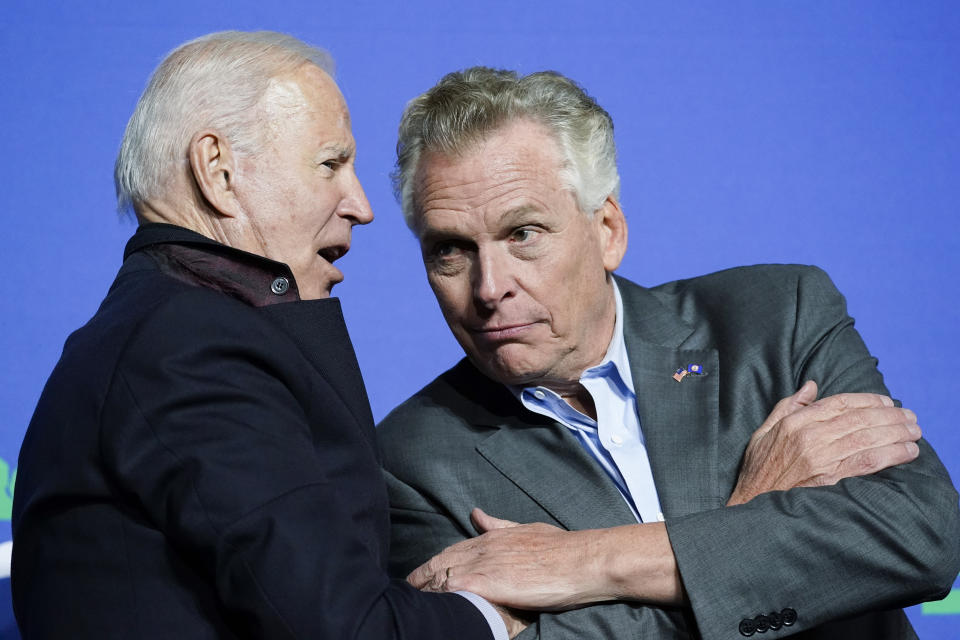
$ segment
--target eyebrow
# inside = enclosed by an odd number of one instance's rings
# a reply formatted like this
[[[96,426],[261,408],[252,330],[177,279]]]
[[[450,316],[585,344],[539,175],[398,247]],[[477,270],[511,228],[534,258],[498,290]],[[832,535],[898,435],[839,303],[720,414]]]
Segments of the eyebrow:
[[[314,157],[318,159],[327,156],[331,153],[336,154],[336,156],[340,161],[355,156],[355,148],[338,144],[326,144],[320,147]]]
[[[459,229],[455,228],[431,229],[425,229],[422,233],[418,234],[418,239],[422,242],[434,242],[442,240],[456,240],[467,239],[470,235],[462,233]],[[510,226],[518,224],[526,216],[541,213],[540,209],[533,205],[528,204],[524,204],[508,210],[501,215],[499,221],[502,226]]]
[[[540,209],[531,204],[525,204],[513,208],[503,213],[500,217],[500,223],[506,222],[509,223],[514,222],[517,218],[522,218],[530,214],[540,213]]]

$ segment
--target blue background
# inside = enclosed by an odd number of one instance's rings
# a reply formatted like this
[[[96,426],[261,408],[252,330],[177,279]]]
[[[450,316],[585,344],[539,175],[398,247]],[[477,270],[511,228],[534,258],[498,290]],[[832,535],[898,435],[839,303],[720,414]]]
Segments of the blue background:
[[[621,273],[646,285],[752,262],[794,262],[819,264],[833,276],[895,395],[918,413],[926,435],[957,480],[960,476],[960,432],[956,427],[958,392],[958,222],[960,199],[960,3],[879,1],[571,2],[368,2],[326,3],[247,0],[135,3],[102,0],[87,2],[6,2],[0,19],[1,237],[8,274],[0,280],[0,458],[13,470],[22,437],[37,398],[68,333],[90,318],[114,276],[133,225],[114,213],[112,166],[124,125],[151,71],[167,51],[191,37],[226,28],[282,30],[329,49],[338,61],[338,80],[352,111],[360,174],[378,220],[355,231],[353,249],[339,264],[348,278],[335,292],[341,297],[377,419],[461,356],[426,285],[415,241],[404,226],[389,186],[396,126],[403,104],[450,70],[481,63],[527,71],[554,68],[581,82],[614,117],[631,242]],[[921,638],[960,638],[960,615],[924,615],[917,606],[909,612]],[[9,610],[9,580],[0,580],[0,637],[17,637]],[[8,494],[0,485],[0,541],[10,539]]]

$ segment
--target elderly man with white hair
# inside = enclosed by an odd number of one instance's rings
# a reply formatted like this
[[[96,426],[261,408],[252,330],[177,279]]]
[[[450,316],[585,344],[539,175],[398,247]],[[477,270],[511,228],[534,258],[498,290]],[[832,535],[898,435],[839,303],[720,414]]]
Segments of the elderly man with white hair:
[[[371,222],[373,215],[354,170],[355,151],[348,109],[332,77],[328,55],[283,34],[224,32],[194,40],[173,51],[157,69],[130,119],[115,167],[120,207],[132,207],[140,224],[126,248],[122,268],[94,318],[71,335],[39,401],[21,450],[14,508],[13,600],[23,638],[151,638],[472,639],[507,638],[504,622],[491,605],[471,594],[426,594],[387,576],[388,511],[367,397],[338,303],[330,291],[343,277],[334,262],[350,248],[352,226]]]

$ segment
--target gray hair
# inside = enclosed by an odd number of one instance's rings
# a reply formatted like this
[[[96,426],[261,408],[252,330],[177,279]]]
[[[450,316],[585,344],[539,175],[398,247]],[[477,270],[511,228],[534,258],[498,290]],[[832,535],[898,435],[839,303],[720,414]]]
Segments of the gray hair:
[[[161,196],[170,181],[186,170],[190,140],[196,132],[206,127],[214,128],[224,135],[234,153],[242,156],[252,154],[259,145],[261,135],[255,108],[272,78],[295,70],[304,64],[311,62],[333,76],[333,60],[327,52],[309,45],[289,35],[267,31],[249,32],[225,31],[207,35],[183,44],[168,54],[152,75],[127,125],[115,165],[114,177],[119,212],[126,212],[139,203]]]
[[[413,179],[421,157],[427,152],[457,155],[463,152],[509,122],[526,118],[544,125],[556,139],[563,157],[562,181],[575,193],[581,211],[590,214],[600,208],[607,196],[619,197],[620,178],[617,170],[612,118],[576,83],[556,72],[544,71],[520,77],[515,71],[474,67],[446,75],[432,88],[408,103],[401,118],[397,147],[397,164],[392,176],[395,192],[408,226],[414,230],[414,214],[416,207]]]

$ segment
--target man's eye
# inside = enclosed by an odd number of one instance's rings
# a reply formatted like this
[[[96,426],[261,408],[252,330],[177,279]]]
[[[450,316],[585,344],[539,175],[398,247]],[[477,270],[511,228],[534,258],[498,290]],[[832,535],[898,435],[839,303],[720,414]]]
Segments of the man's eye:
[[[450,242],[442,242],[434,245],[432,251],[432,255],[439,258],[444,258],[452,256],[456,250],[456,246]]]
[[[323,166],[333,171],[335,171],[340,165],[339,161],[333,160],[329,160],[322,163],[322,167]]]
[[[516,242],[522,243],[527,242],[533,239],[537,232],[534,229],[527,227],[515,229],[511,235],[511,239]]]

